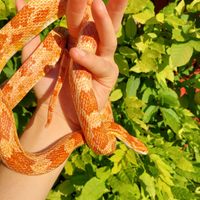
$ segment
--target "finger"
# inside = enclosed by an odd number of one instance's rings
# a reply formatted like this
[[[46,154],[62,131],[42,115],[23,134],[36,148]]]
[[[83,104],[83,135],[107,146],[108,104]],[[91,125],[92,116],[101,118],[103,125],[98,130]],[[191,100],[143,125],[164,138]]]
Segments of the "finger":
[[[118,67],[114,62],[114,61],[111,63],[100,57],[89,52],[84,51],[74,47],[70,51],[70,55],[73,60],[79,64],[87,68],[92,74],[92,83],[96,98],[97,98],[98,106],[100,110],[104,107],[109,96],[109,95],[113,88],[116,82],[118,75]],[[103,98],[106,101],[102,101]]]
[[[121,21],[127,5],[128,1],[129,0],[109,0],[109,3],[108,1],[106,8],[107,6],[107,10],[112,21],[115,32],[116,35],[120,27]]]
[[[37,36],[24,46],[22,49],[21,62],[23,63],[38,46],[40,43],[41,42],[40,39],[39,35]],[[16,8],[18,12],[22,9],[27,2],[24,0],[15,0]]]
[[[70,36],[68,43],[70,45],[71,43],[75,43],[76,39],[77,38],[79,34],[80,28],[84,13],[87,1],[88,0],[68,0],[66,12],[66,16],[68,28]]]
[[[117,42],[113,25],[105,6],[102,0],[94,0],[93,4],[92,5],[92,12],[95,22],[99,37],[99,42],[97,54],[98,55],[102,57],[113,57],[113,55],[115,51],[117,43]]]
[[[118,67],[114,62],[109,62],[102,58],[89,52],[84,51],[75,47],[70,50],[70,55],[73,60],[77,63],[85,67],[93,74],[93,78],[97,80],[98,82],[107,87],[110,89],[112,89],[115,83],[118,76]],[[95,65],[93,64],[96,63]]]

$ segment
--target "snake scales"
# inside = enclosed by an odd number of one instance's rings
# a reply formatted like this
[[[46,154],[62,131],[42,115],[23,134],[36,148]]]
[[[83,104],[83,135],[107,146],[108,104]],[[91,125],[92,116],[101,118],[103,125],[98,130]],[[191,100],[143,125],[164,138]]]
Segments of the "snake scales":
[[[115,151],[116,143],[116,137],[121,140],[129,147],[135,151],[145,155],[149,152],[145,145],[138,139],[128,134],[125,129],[113,121],[111,106],[109,100],[100,114],[92,85],[92,76],[85,68],[70,60],[67,50],[65,49],[68,33],[66,28],[58,27],[51,31],[44,41],[0,91],[0,156],[5,165],[16,172],[29,175],[40,175],[51,171],[63,163],[69,156],[74,149],[86,142],[90,148],[98,154],[107,155]],[[37,153],[30,153],[24,150],[19,141],[17,134],[12,110],[15,106],[25,95],[56,63],[62,56],[61,64],[61,68],[69,68],[69,73],[70,87],[74,104],[80,123],[82,130],[67,135],[62,138],[50,148],[44,151]],[[6,63],[14,54],[17,51],[42,30],[51,23],[63,15],[67,4],[67,0],[32,0],[4,27],[0,31],[0,72]],[[90,9],[92,0],[88,0],[82,24],[80,35],[77,42],[77,47],[83,50],[95,53],[98,43],[98,36]],[[58,80],[55,92],[63,85]],[[66,73],[62,74],[63,69],[60,76],[65,77]],[[53,103],[57,95],[53,95]]]

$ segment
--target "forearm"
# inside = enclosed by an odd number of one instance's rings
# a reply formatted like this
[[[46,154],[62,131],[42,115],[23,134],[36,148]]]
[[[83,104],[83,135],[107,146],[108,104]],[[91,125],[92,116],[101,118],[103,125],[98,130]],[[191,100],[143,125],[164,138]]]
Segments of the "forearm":
[[[22,200],[26,199],[33,200],[37,199],[38,200],[44,200],[48,194],[56,179],[60,173],[65,163],[64,162],[61,166],[49,173],[43,175],[35,176],[30,176],[19,174],[9,169],[2,164],[0,164],[0,199],[15,200]],[[71,130],[66,122],[64,118],[56,116],[53,117],[53,120],[49,128],[44,128],[46,121],[47,110],[43,108],[39,108],[28,124],[25,131],[20,139],[20,141],[25,150],[32,152],[36,152],[41,150],[47,147],[56,140],[66,134],[72,131]]]

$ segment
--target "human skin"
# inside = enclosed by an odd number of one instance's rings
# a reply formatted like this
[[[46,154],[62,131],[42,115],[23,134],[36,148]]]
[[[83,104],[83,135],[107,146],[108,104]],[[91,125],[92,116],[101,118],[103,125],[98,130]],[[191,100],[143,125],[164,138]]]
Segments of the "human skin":
[[[92,7],[92,12],[96,25],[100,40],[96,55],[87,52],[81,51],[74,47],[74,44],[77,38],[83,16],[84,10],[87,0],[68,0],[66,14],[70,36],[68,44],[68,49],[70,49],[70,55],[73,60],[87,68],[93,74],[93,82],[92,82],[100,111],[104,107],[109,95],[115,84],[118,74],[118,68],[114,61],[114,54],[117,43],[115,35],[119,29],[122,17],[126,7],[128,0],[109,0],[106,9],[101,0],[94,0]],[[47,114],[49,99],[55,83],[58,70],[58,63],[54,69],[53,69],[35,85],[34,89],[37,99],[38,105],[36,111],[27,126],[20,139],[20,141],[24,149],[31,152],[37,152],[47,147],[62,136],[81,129],[79,123],[73,104],[69,87],[68,79],[65,80],[63,87],[60,93],[54,109],[52,122],[48,128],[44,128],[47,121]],[[49,173],[38,176],[30,176],[19,174],[9,169],[2,164],[0,164],[0,199],[13,200],[22,200],[26,199],[31,200],[40,200],[45,199],[66,162],[64,162],[61,166]],[[22,51],[22,61],[23,63],[34,50],[40,42],[40,38],[36,37],[25,46]],[[18,11],[23,7],[26,2],[23,0],[16,0],[16,6]]]

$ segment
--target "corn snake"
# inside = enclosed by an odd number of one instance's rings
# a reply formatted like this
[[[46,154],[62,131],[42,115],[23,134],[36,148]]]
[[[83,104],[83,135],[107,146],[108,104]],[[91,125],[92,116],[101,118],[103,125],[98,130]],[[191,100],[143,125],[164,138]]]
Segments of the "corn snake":
[[[37,175],[49,172],[57,167],[65,161],[73,150],[79,146],[85,143],[98,154],[102,154],[107,155],[111,153],[115,150],[116,142],[116,136],[128,146],[138,152],[146,155],[148,151],[144,144],[137,139],[129,135],[121,126],[114,123],[113,120],[110,102],[108,101],[100,115],[91,83],[91,74],[81,66],[70,60],[67,50],[64,49],[67,38],[67,29],[57,27],[50,33],[41,45],[8,82],[0,92],[0,153],[2,161],[11,169],[20,173],[31,175]],[[65,136],[62,138],[51,148],[39,153],[30,153],[25,151],[20,144],[17,135],[14,120],[11,109],[15,106],[40,78],[46,74],[59,59],[62,54],[61,67],[61,71],[69,64],[69,70],[70,86],[75,107],[78,115],[82,130]],[[68,0],[46,1],[40,1],[32,0],[19,12],[17,16],[0,31],[0,54],[2,58],[0,62],[1,70],[10,57],[20,48],[41,31],[45,27],[63,15]],[[81,32],[77,46],[78,48],[95,53],[98,41],[98,36],[91,13],[90,8],[92,0],[88,0]],[[42,57],[51,57],[52,49],[54,50],[54,59],[50,62],[49,61],[44,62]],[[35,55],[41,55],[41,61],[36,61]],[[55,99],[58,88],[52,98],[52,106]],[[48,55],[42,53],[42,48],[51,54]],[[15,28],[15,34],[11,35],[9,31]],[[57,84],[59,89],[62,84],[58,79]],[[51,45],[50,40],[54,41],[54,49]],[[11,43],[13,48],[12,52],[10,47]],[[54,4],[54,9],[49,5]],[[65,73],[59,75],[65,77]],[[28,16],[29,21],[25,20]],[[35,22],[37,25],[35,29]],[[51,110],[54,108],[50,106]],[[47,16],[50,16],[48,20]],[[27,79],[29,80],[27,85]]]

